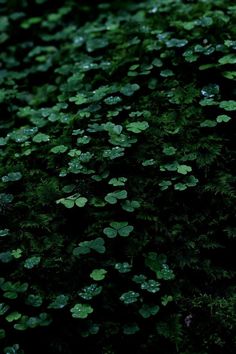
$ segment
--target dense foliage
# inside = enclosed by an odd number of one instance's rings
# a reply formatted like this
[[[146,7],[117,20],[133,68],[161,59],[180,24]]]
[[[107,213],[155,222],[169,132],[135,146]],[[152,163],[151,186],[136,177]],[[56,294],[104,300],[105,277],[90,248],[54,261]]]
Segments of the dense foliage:
[[[56,353],[73,354],[78,353],[115,354],[124,353],[201,354],[236,353],[236,307],[234,255],[236,196],[235,187],[236,175],[234,142],[236,138],[236,90],[235,86],[236,74],[236,4],[227,0],[204,0],[192,1],[176,0],[92,2],[88,1],[0,0],[0,100],[1,110],[0,133],[0,267],[0,326],[1,352],[9,354]]]

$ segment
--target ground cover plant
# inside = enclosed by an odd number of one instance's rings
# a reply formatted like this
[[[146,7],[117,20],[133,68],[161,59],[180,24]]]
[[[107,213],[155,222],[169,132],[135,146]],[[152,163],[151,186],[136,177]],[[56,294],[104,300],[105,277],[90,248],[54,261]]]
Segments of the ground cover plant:
[[[230,0],[200,0],[110,1],[106,3],[98,1],[0,0],[0,109],[0,327],[1,354],[54,354],[94,353],[98,354],[141,353],[184,354],[235,353],[236,347],[236,310],[234,251],[236,233],[235,214],[236,154],[235,150],[236,72],[236,5]]]

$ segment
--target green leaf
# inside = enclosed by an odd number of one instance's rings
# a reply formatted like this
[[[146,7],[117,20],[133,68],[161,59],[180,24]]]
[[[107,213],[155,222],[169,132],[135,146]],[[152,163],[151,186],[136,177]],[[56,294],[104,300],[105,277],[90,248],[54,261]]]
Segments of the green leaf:
[[[177,172],[181,174],[186,175],[187,173],[192,171],[192,168],[190,166],[184,165],[179,165],[177,169]]]
[[[141,284],[141,288],[142,290],[146,290],[151,293],[155,293],[159,291],[160,289],[160,283],[156,281],[151,279],[146,281]]]
[[[190,175],[186,177],[185,181],[185,185],[189,187],[193,187],[197,185],[199,181],[197,178],[192,175]]]
[[[114,178],[110,179],[109,183],[108,181],[109,184],[117,187],[118,186],[124,186],[126,181],[127,181],[127,178],[123,177],[117,177],[119,178]]]
[[[23,251],[20,249],[14,249],[16,250],[12,250],[11,253],[14,258],[17,259],[21,258]]]
[[[134,227],[130,225],[128,225],[128,222],[111,222],[110,225],[110,227],[104,229],[103,231],[109,238],[113,238],[117,236],[118,234],[123,237],[127,237],[133,231]]]
[[[234,54],[229,54],[227,55],[226,55],[219,59],[219,63],[223,65],[232,64],[236,64],[236,55]]]
[[[231,80],[236,80],[236,71],[225,71],[222,73],[223,77],[224,77]],[[1,141],[0,143],[1,146]],[[0,139],[1,140],[1,137]]]
[[[13,173],[8,173],[8,174],[2,177],[2,182],[12,182],[20,180],[22,178],[22,174],[19,172],[11,172]]]
[[[140,315],[144,318],[146,319],[147,318],[154,316],[159,312],[160,308],[158,305],[152,305],[144,304],[139,310]]]
[[[236,109],[236,101],[230,100],[226,101],[224,101],[220,102],[220,103],[219,107],[227,111],[235,111]]]
[[[187,185],[182,183],[178,183],[174,185],[174,189],[177,190],[182,191],[187,189]]]
[[[77,105],[81,105],[87,103],[87,99],[85,95],[81,94],[77,94],[76,96],[69,98],[70,103],[71,102],[73,102]]]
[[[115,265],[115,269],[119,271],[121,273],[126,273],[131,271],[132,267],[129,263],[125,262],[121,263],[116,263]]]
[[[220,123],[225,122],[226,123],[231,120],[231,117],[230,117],[226,115],[218,115],[216,119],[217,123]]]
[[[40,307],[42,305],[43,301],[42,296],[38,295],[31,294],[29,295],[28,296],[25,301],[26,304],[34,307]]]
[[[37,134],[33,137],[33,141],[37,143],[46,142],[48,142],[50,139],[49,135],[43,133],[39,133]]]
[[[87,136],[84,136],[77,139],[77,145],[84,145],[88,144],[91,140],[91,137]]]
[[[32,269],[33,268],[39,264],[41,260],[41,257],[39,256],[33,256],[27,259],[26,260],[24,264],[24,267],[28,269]]]
[[[171,77],[175,75],[173,71],[168,69],[164,70],[163,69],[160,73],[160,76],[165,77],[163,78]]]
[[[138,201],[134,200],[130,201],[131,200],[126,200],[126,201],[121,203],[122,207],[122,209],[128,212],[131,212],[136,211],[134,210],[140,207],[140,203]]]
[[[147,130],[149,126],[148,122],[144,121],[136,121],[138,122],[133,122],[126,125],[126,128],[127,130],[132,132],[136,134],[141,133],[141,132]]]
[[[103,157],[107,158],[111,160],[113,160],[122,156],[124,156],[125,149],[121,147],[114,147],[114,148],[107,150],[106,149],[103,153]]]
[[[127,198],[127,191],[125,190],[117,190],[117,191],[110,193],[108,193],[105,197],[105,201],[106,201],[110,204],[116,204],[118,200],[125,199]]]
[[[169,188],[172,184],[172,182],[167,180],[167,182],[165,179],[163,182],[162,180],[159,184],[161,190],[163,191]]]
[[[114,105],[120,103],[122,101],[121,97],[117,96],[111,96],[107,98],[103,101],[108,105]]]
[[[132,96],[136,91],[140,89],[140,86],[137,84],[128,84],[124,86],[120,91],[123,95],[128,96]]]
[[[65,307],[68,303],[69,299],[69,296],[63,294],[56,296],[56,297],[48,306],[48,308],[53,309],[61,309]]]
[[[211,120],[206,120],[200,123],[200,127],[207,127],[212,128],[210,127],[215,127],[217,124],[215,121]]]
[[[128,237],[130,234],[134,229],[134,227],[130,225],[126,225],[128,226],[121,227],[118,231],[119,235],[123,237]]]
[[[106,250],[104,243],[105,243],[104,239],[99,237],[99,238],[89,241],[80,242],[79,245],[79,247],[76,247],[73,251],[73,255],[77,256],[79,257],[80,255],[87,254],[91,252],[91,250],[93,250],[101,254],[105,252]]]
[[[67,151],[68,147],[64,145],[58,145],[54,147],[50,150],[50,151],[54,153],[55,154],[59,154],[63,153]]]
[[[107,271],[104,269],[94,269],[90,275],[91,278],[96,281],[100,281],[104,279],[106,275]]]
[[[83,319],[88,317],[93,311],[93,309],[90,305],[78,303],[72,308],[71,309],[72,317],[77,318]]]
[[[129,291],[125,293],[124,293],[120,296],[120,300],[126,304],[130,304],[138,301],[138,299],[140,295],[139,293],[133,291]]]
[[[170,295],[164,295],[163,297],[162,295],[161,302],[163,306],[165,306],[170,302],[174,301],[173,300],[173,297]]]
[[[116,237],[118,233],[117,230],[113,229],[114,228],[107,227],[106,229],[105,227],[103,231],[106,236],[110,238],[114,238]]]
[[[11,322],[16,321],[21,318],[22,314],[16,311],[17,312],[14,312],[10,313],[7,317],[6,315],[6,320],[7,322]]]
[[[168,268],[170,267],[169,266],[165,264],[162,264],[160,269],[156,271],[156,275],[158,279],[169,280],[171,280],[175,278],[175,276],[172,270]]]
[[[177,149],[172,146],[165,146],[163,150],[163,153],[168,156],[171,156],[175,154],[177,150]]]
[[[75,202],[76,206],[80,207],[80,208],[85,206],[88,200],[86,200],[88,199],[84,197],[80,197],[76,199]]]
[[[79,290],[78,295],[84,299],[85,300],[90,300],[94,298],[96,296],[100,294],[102,290],[102,286],[98,286],[97,284],[91,284],[91,285],[84,287],[80,292]]]
[[[153,159],[148,159],[150,160],[146,160],[142,162],[142,166],[146,167],[147,166],[151,166],[156,164],[156,161]]]

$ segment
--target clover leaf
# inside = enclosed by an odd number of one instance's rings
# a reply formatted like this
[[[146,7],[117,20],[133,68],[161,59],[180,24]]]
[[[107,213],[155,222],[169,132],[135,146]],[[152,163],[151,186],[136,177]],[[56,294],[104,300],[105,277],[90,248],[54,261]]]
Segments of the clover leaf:
[[[150,160],[146,160],[142,162],[142,166],[147,167],[145,166],[150,166],[155,165],[156,161],[153,159],[148,159]]]
[[[61,203],[62,204],[67,208],[73,208],[76,204],[76,206],[80,207],[80,208],[85,206],[88,200],[84,197],[82,197],[78,194],[77,194],[64,198],[62,198],[56,201],[57,204]]]
[[[87,136],[84,136],[77,139],[77,145],[84,145],[88,144],[91,140],[91,137]]]
[[[174,185],[174,189],[180,191],[186,190],[187,189],[187,185],[182,183],[178,183]]]
[[[140,203],[138,201],[134,200],[127,200],[121,203],[122,209],[128,212],[132,212],[136,209],[140,207]]]
[[[110,204],[116,204],[118,200],[125,199],[127,198],[127,191],[125,190],[118,190],[111,193],[108,193],[105,197],[105,201],[106,201]]]
[[[160,289],[160,283],[152,279],[146,281],[141,284],[141,288],[142,290],[146,290],[151,293],[155,293],[159,291]]]
[[[81,105],[85,103],[87,103],[87,99],[85,95],[83,94],[77,94],[76,96],[69,98],[70,103],[71,102],[73,102],[77,105]]]
[[[195,176],[191,175],[190,175],[186,177],[185,180],[185,185],[189,187],[193,187],[197,185],[199,181]]]
[[[84,197],[80,197],[75,200],[75,205],[79,207],[80,207],[80,208],[85,206],[88,200],[86,200],[88,199]]]
[[[33,306],[34,307],[40,307],[42,305],[43,301],[42,296],[39,295],[29,294],[25,301],[26,304],[29,305]]]
[[[132,279],[135,283],[140,284],[141,284],[146,281],[147,277],[145,275],[141,274],[137,275],[134,275]]]
[[[171,280],[175,278],[175,276],[172,270],[171,270],[167,264],[162,264],[161,267],[161,269],[156,271],[156,275],[158,279]]]
[[[64,198],[57,201],[58,204],[60,202],[62,204],[67,208],[73,208],[75,203],[76,202],[72,199],[68,198]]]
[[[172,182],[167,180],[164,180],[160,182],[159,185],[161,190],[163,191],[169,188],[172,184]]]
[[[184,165],[179,165],[177,169],[177,172],[181,174],[186,175],[187,173],[192,171],[192,168],[190,166]]]
[[[127,181],[127,178],[123,177],[117,177],[119,178],[114,178],[110,179],[109,183],[108,181],[109,184],[117,187],[118,186],[124,186],[126,181]]]
[[[232,64],[236,64],[236,55],[234,54],[229,54],[227,55],[226,55],[219,59],[219,63],[223,65]]]
[[[133,122],[126,125],[126,128],[127,130],[132,132],[136,134],[141,133],[141,132],[146,130],[147,128],[148,130],[149,125],[147,121],[136,121],[138,122]]]
[[[174,76],[174,72],[172,70],[168,69],[164,70],[163,69],[160,73],[160,76],[165,77],[163,78],[170,77]]]
[[[117,96],[111,96],[107,98],[103,101],[108,105],[114,105],[122,101],[121,97]]]
[[[227,115],[218,115],[216,119],[217,123],[220,123],[225,122],[226,123],[231,120],[231,119],[232,118]]]
[[[84,299],[85,300],[90,300],[94,297],[100,294],[102,290],[102,286],[98,286],[97,284],[91,284],[91,285],[84,287],[80,292],[79,290],[78,295]]]
[[[41,257],[37,256],[33,256],[27,259],[26,260],[24,264],[24,267],[28,269],[32,269],[33,268],[39,264],[41,260]]]
[[[14,258],[17,259],[21,258],[23,251],[22,250],[18,248],[19,249],[12,250],[11,253]]]
[[[170,295],[164,295],[163,297],[162,295],[161,302],[163,306],[165,306],[170,302],[174,301],[173,300],[173,297]]]
[[[98,281],[100,281],[104,279],[107,273],[108,272],[104,269],[95,269],[91,272],[90,276],[93,280]]]
[[[121,273],[125,273],[130,272],[132,267],[129,263],[125,262],[121,263],[116,263],[115,265],[115,269],[119,271]]]
[[[204,120],[204,121],[200,123],[200,127],[208,127],[206,128],[210,127],[208,128],[214,127],[218,124],[213,120]]]
[[[22,174],[19,172],[11,172],[13,173],[8,173],[8,174],[2,177],[2,182],[11,182],[20,180],[22,178]]]
[[[236,109],[236,101],[230,100],[226,101],[224,101],[220,102],[220,103],[219,107],[227,111],[235,111]]]
[[[64,145],[58,145],[54,147],[50,150],[50,151],[54,153],[55,154],[59,154],[63,153],[67,151],[68,147]]]
[[[64,308],[67,304],[69,299],[69,296],[63,294],[56,296],[56,297],[48,306],[48,308],[53,309],[60,309]]]
[[[90,305],[86,304],[77,303],[73,308],[71,308],[72,317],[76,318],[80,318],[83,319],[89,317],[87,316],[93,312],[93,308]]]
[[[93,250],[101,254],[105,252],[106,251],[105,244],[104,246],[105,242],[104,239],[100,237],[90,241],[86,241],[80,242],[78,247],[74,248],[73,252],[73,256],[74,255],[79,257],[80,255],[87,254],[91,252],[91,250]]]
[[[129,291],[125,293],[124,293],[120,296],[120,300],[126,304],[130,304],[135,302],[139,300],[138,299],[140,295],[139,293],[133,291]]]
[[[139,310],[140,315],[144,318],[148,318],[155,315],[159,312],[160,308],[158,305],[153,305],[143,304],[143,305]]]
[[[128,96],[132,96],[134,93],[135,92],[140,89],[140,86],[137,84],[126,84],[120,91],[123,95]]]
[[[7,322],[11,322],[16,321],[21,318],[22,314],[16,311],[15,312],[11,312],[10,314],[6,316],[6,320]]]
[[[134,227],[130,225],[128,225],[128,222],[111,222],[110,225],[110,227],[105,228],[103,231],[106,236],[107,234],[107,237],[112,238],[116,237],[118,235],[125,237],[129,236],[129,234],[133,231]]]
[[[43,133],[39,133],[37,134],[33,137],[33,141],[37,143],[46,142],[48,142],[50,139],[49,135]]]
[[[171,156],[175,154],[177,150],[177,149],[172,146],[165,146],[163,149],[163,153],[168,156]]]
[[[122,156],[124,156],[124,153],[125,149],[121,147],[117,147],[119,146],[112,148],[113,149],[105,150],[103,153],[103,157],[107,158],[111,160],[113,160]]]

